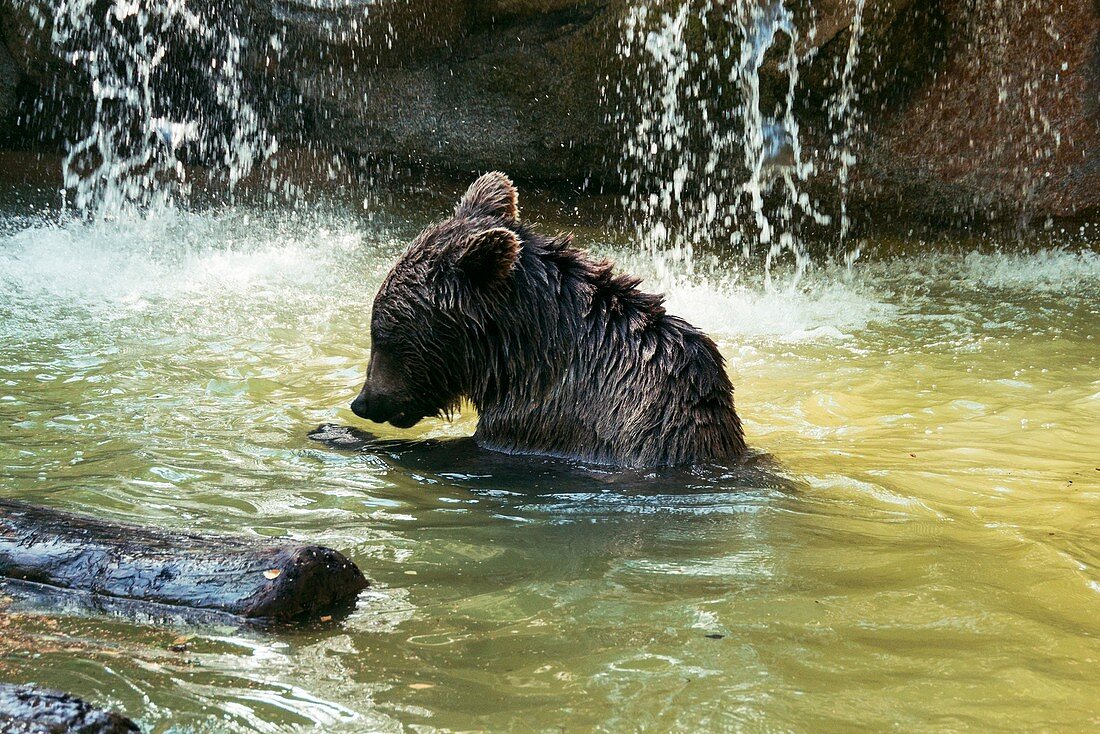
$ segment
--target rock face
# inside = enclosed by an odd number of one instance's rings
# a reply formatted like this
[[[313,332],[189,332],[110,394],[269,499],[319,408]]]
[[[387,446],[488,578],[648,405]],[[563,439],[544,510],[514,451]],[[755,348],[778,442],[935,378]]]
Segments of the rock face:
[[[1094,4],[1030,0],[1007,9],[991,0],[867,0],[860,21],[857,52],[853,69],[850,208],[868,218],[887,213],[904,221],[958,222],[991,218],[1040,221],[1048,217],[1100,216],[1100,13]],[[436,1],[405,4],[402,19],[379,18],[395,30],[355,34],[347,14],[357,7],[284,15],[289,37],[320,44],[326,54],[301,55],[288,76],[313,114],[313,136],[344,150],[466,171],[504,168],[526,178],[579,182],[589,177],[614,190],[624,179],[619,169],[624,138],[648,111],[635,94],[620,95],[638,75],[639,57],[621,58],[622,23],[631,3],[590,0],[485,0],[465,4]],[[799,81],[796,96],[805,159],[819,161],[807,190],[825,201],[838,196],[833,134],[826,108],[836,100],[838,76],[851,47],[856,11],[853,0],[789,1],[798,29]],[[693,53],[738,53],[728,18],[711,18],[707,29],[689,20],[686,48]],[[760,76],[762,109],[784,97],[788,79],[782,42],[767,55]],[[701,88],[714,106],[712,117],[729,116],[740,102],[735,88],[713,82]],[[706,151],[714,129],[690,131],[689,150]],[[663,2],[655,10],[673,13],[684,2]]]
[[[2,25],[0,25],[0,135],[4,134],[6,127],[13,123],[9,119],[14,113],[17,88],[21,77],[20,71],[3,41]]]
[[[856,0],[787,0],[797,31],[798,78],[795,97],[803,159],[814,164],[805,190],[831,207],[844,188],[852,210],[873,218],[889,212],[903,221],[953,222],[987,218],[1026,221],[1100,216],[1100,11],[1095,3],[1034,0],[1006,4],[997,0],[866,0],[859,15]],[[645,27],[629,57],[623,53],[624,23],[644,3],[619,0],[250,0],[227,23],[243,36],[247,72],[267,97],[280,143],[317,145],[382,161],[418,164],[464,173],[499,168],[528,179],[593,183],[612,190],[624,188],[623,153],[625,139],[663,103],[661,85],[642,90],[639,79],[668,77],[668,71],[646,67],[655,49]],[[681,42],[689,70],[674,88],[683,110],[706,111],[707,127],[687,127],[683,149],[704,156],[719,135],[738,134],[741,93],[731,66],[739,57],[741,32],[729,15],[738,3],[666,0],[645,3],[651,27],[687,6]],[[7,27],[2,30],[20,74],[62,98],[79,95],[80,77],[51,57],[41,32],[18,8],[25,0],[0,0]],[[790,76],[783,65],[789,44],[782,38],[764,57],[759,74],[761,111],[782,108]],[[12,87],[11,63],[0,49],[0,113]],[[848,123],[830,114],[841,99]],[[210,5],[210,17],[226,17],[227,8]],[[42,114],[36,124],[46,125],[60,116]]]
[[[432,0],[407,5],[418,12],[411,20],[407,9],[395,20],[366,13],[372,32],[356,35],[345,32],[352,25],[345,15],[313,9],[299,12],[272,10],[276,18],[286,18],[288,43],[296,60],[288,75],[314,119],[313,134],[322,141],[358,153],[471,171],[502,167],[519,176],[546,179],[578,179],[600,164],[610,141],[601,104],[601,66],[613,20],[604,3],[551,1],[461,3],[450,0]],[[298,53],[320,40],[324,54]],[[344,65],[347,59],[359,59],[358,69]]]
[[[893,198],[900,203],[925,201],[924,216],[956,210],[1023,219],[1096,217],[1100,212],[1100,10],[1090,2],[1065,3],[1043,0],[1006,5],[956,0],[942,4],[946,24],[955,31],[946,38],[945,57],[931,77],[896,107],[871,123],[860,178],[867,195]]]

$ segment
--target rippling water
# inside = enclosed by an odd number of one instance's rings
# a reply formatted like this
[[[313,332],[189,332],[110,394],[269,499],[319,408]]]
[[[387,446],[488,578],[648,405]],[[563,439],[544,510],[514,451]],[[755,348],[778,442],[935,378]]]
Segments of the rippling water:
[[[1,616],[0,679],[52,685],[124,710],[152,731],[644,730],[1035,729],[1077,730],[1100,725],[1100,257],[1094,249],[938,247],[876,243],[854,270],[819,267],[794,288],[765,289],[752,268],[670,285],[670,309],[712,332],[727,357],[750,443],[778,459],[785,482],[693,472],[657,477],[588,474],[562,465],[483,460],[450,446],[409,456],[336,450],[305,438],[320,423],[362,424],[347,409],[367,366],[369,311],[374,291],[397,253],[433,212],[375,217],[329,205],[298,214],[236,208],[90,224],[7,214],[0,222],[0,484],[5,495],[105,517],[166,527],[307,540],[334,546],[352,557],[375,583],[345,622],[290,632],[167,626],[13,606]],[[372,427],[382,437],[462,438],[477,421],[467,410],[452,423],[427,421],[411,431]],[[581,228],[579,241],[655,277],[651,264],[598,228]],[[168,649],[179,635],[194,635],[183,654]]]

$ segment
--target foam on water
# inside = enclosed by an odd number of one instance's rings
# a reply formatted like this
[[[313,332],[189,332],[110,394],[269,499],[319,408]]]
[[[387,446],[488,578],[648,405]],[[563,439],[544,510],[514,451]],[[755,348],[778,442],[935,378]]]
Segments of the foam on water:
[[[14,298],[7,298],[8,327],[21,328],[14,322],[21,314],[55,312],[58,319],[73,318],[57,310],[76,306],[107,321],[151,309],[196,311],[229,303],[243,312],[261,308],[289,312],[332,310],[349,301],[369,309],[370,296],[405,242],[391,233],[342,216],[270,214],[237,208],[198,213],[167,209],[146,217],[114,221],[39,223],[0,236],[0,283]],[[638,252],[611,251],[623,270],[645,276],[644,288],[666,292],[668,310],[691,321],[723,342],[755,337],[799,341],[847,339],[877,321],[891,321],[901,305],[895,291],[936,282],[968,289],[998,288],[1027,293],[1093,293],[1100,282],[1100,254],[1054,247],[1028,253],[972,252],[962,254],[930,253],[865,263],[855,269],[839,266],[815,268],[791,285],[774,287],[762,271],[724,271],[719,267],[671,278]]]
[[[1100,285],[1100,252],[1086,247],[1053,246],[1017,251],[984,248],[965,251],[923,251],[915,254],[862,263],[855,271],[861,280],[894,284],[913,282],[943,282],[959,288],[976,289],[994,288],[1014,290],[1023,293],[1071,293],[1077,287],[1091,290]]]
[[[771,290],[736,284],[707,282],[680,285],[669,290],[667,304],[669,311],[683,317],[706,331],[719,337],[756,336],[775,337],[792,341],[824,339],[843,339],[864,328],[874,319],[888,318],[894,308],[880,300],[882,296],[856,282],[814,280],[797,289]]]
[[[64,302],[91,307],[186,300],[202,294],[260,291],[281,287],[286,295],[319,288],[325,265],[360,244],[360,232],[345,223],[317,218],[293,218],[229,209],[199,215],[165,207],[152,216],[112,221],[40,223],[0,237],[0,278],[7,289],[45,304]]]
[[[1100,253],[1087,250],[1075,251],[1062,248],[1048,248],[1026,253],[989,253],[971,252],[962,259],[960,271],[965,281],[974,286],[1013,289],[1043,293],[1069,293],[1079,288],[1094,292],[1100,288]],[[942,270],[952,267],[950,263],[936,262],[937,267]]]
[[[36,225],[0,238],[0,280],[25,308],[37,310],[75,306],[109,321],[151,309],[194,311],[230,297],[235,308],[331,309],[347,298],[369,308],[369,298],[403,242],[385,232],[369,243],[356,223],[317,218],[288,223],[286,217],[229,210],[200,214],[166,210],[157,215],[140,219]],[[797,289],[767,289],[759,279],[745,282],[720,276],[677,279],[666,286],[669,310],[719,337],[765,336],[796,340],[842,338],[890,312],[873,289],[853,278],[843,279],[830,273],[804,279]],[[623,269],[646,274],[646,268],[624,251],[620,260]],[[642,287],[661,289],[660,281],[650,281]]]

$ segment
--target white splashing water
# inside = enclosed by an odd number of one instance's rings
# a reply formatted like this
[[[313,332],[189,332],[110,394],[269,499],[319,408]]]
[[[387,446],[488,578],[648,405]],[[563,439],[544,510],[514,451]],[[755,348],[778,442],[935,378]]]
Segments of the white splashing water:
[[[857,162],[852,150],[852,137],[858,125],[858,114],[855,106],[859,98],[859,91],[853,82],[864,28],[863,19],[865,0],[856,0],[844,66],[840,74],[839,91],[833,103],[828,108],[829,119],[836,131],[832,137],[830,153],[836,164],[836,179],[839,190],[839,236],[842,242],[850,231],[850,221],[847,206],[850,169]],[[849,262],[859,254],[854,253]]]
[[[235,31],[234,12],[224,8],[195,6],[184,0],[19,0],[50,34],[55,50],[64,61],[86,75],[94,106],[89,129],[68,142],[62,176],[69,201],[81,213],[104,217],[115,216],[132,207],[160,206],[188,193],[190,186],[180,154],[185,150],[222,173],[230,190],[251,171],[255,162],[276,152],[278,145],[245,90],[243,70],[246,41]],[[273,37],[270,52],[277,55],[281,44]]]
[[[105,325],[149,316],[152,329],[164,319],[198,335],[205,329],[242,335],[273,318],[326,333],[333,321],[349,318],[357,325],[369,321],[370,299],[406,240],[384,230],[373,230],[344,213],[292,215],[234,208],[200,213],[166,209],[141,218],[32,224],[0,236],[0,291],[9,294],[0,311],[0,337],[111,328]],[[876,323],[894,323],[910,312],[928,310],[927,284],[949,285],[954,292],[980,294],[999,288],[1027,297],[1056,294],[1063,299],[1075,294],[1094,303],[1100,291],[1100,254],[1090,250],[1044,249],[1028,253],[923,253],[902,258],[872,261],[853,274],[840,265],[814,267],[794,289],[765,289],[759,272],[749,276],[712,270],[660,286],[657,262],[628,245],[599,249],[616,260],[621,270],[643,276],[646,290],[665,290],[669,312],[687,319],[731,349],[748,341],[831,342],[853,338]],[[974,299],[966,295],[962,306],[969,309]]]
[[[803,222],[826,226],[832,220],[812,200],[804,184],[817,168],[803,153],[795,95],[799,79],[799,29],[783,0],[736,0],[727,4],[708,0],[683,0],[674,11],[665,11],[650,1],[630,6],[623,19],[619,54],[639,67],[638,79],[623,83],[615,92],[638,97],[638,119],[625,136],[622,161],[629,189],[623,202],[635,225],[635,234],[667,273],[695,271],[695,244],[701,241],[726,243],[745,258],[765,247],[765,272],[782,256],[794,259],[792,282],[798,283],[810,260],[797,232]],[[850,146],[857,123],[855,73],[863,30],[864,0],[855,1],[844,68],[836,70],[838,88],[827,110],[833,143],[824,156],[834,170],[841,200],[846,202],[850,167],[856,162]],[[771,49],[786,47],[778,69],[786,78],[785,96],[771,109],[763,99],[760,74]],[[736,89],[739,102],[727,109],[716,109],[704,97],[716,88]],[[728,30],[729,43],[699,44],[699,35],[719,37]],[[849,224],[846,203],[840,205],[841,240],[847,235]]]

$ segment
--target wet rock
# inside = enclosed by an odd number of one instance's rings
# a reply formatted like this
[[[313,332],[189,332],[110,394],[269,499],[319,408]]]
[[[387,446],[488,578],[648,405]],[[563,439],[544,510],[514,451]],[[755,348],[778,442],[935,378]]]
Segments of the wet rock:
[[[10,0],[0,0],[0,54],[6,58],[19,75],[24,75],[33,69],[41,74],[40,81],[47,82],[59,71],[61,66],[60,59],[55,57],[50,46],[50,35],[30,5]]]
[[[1006,10],[981,0],[867,0],[853,81],[856,89],[851,208],[871,225],[889,215],[901,220],[948,221],[1096,216],[1100,211],[1100,136],[1097,110],[1100,49],[1096,4],[1035,0]],[[289,75],[314,114],[313,134],[336,147],[369,156],[465,170],[504,168],[524,177],[580,182],[591,176],[613,190],[623,179],[618,169],[623,138],[642,113],[633,94],[617,95],[618,81],[637,76],[637,59],[621,59],[616,49],[628,3],[557,0],[486,0],[471,3],[465,19],[447,15],[445,40],[435,37],[422,47],[410,23],[391,34],[394,48],[422,50],[413,62],[391,57],[374,68],[302,64]],[[838,196],[827,107],[852,39],[855,4],[849,0],[789,2],[799,30],[799,84],[796,96],[805,158],[822,161],[808,188],[825,202]],[[769,54],[761,71],[762,110],[776,106],[788,84],[781,44]],[[701,54],[720,52],[737,35],[720,19],[688,28],[691,46]],[[728,84],[702,84],[698,95],[713,106],[712,119],[736,121],[737,92]],[[693,146],[705,151],[714,129],[690,131]],[[409,3],[431,18],[439,13],[430,3]]]
[[[318,64],[348,79],[356,78],[376,67],[419,65],[450,52],[466,33],[467,4],[450,0],[418,0],[406,2],[378,2],[374,0],[335,0],[321,4],[310,0],[254,0],[254,20],[268,26],[282,38],[289,52],[283,58],[283,63],[291,68],[308,67]]]
[[[438,13],[430,3],[410,3],[429,18],[443,17],[446,33],[424,39],[413,24],[397,27],[387,37],[395,52],[381,55],[379,63],[333,68],[332,58],[306,58],[288,74],[311,113],[314,137],[333,146],[367,156],[472,171],[504,166],[514,174],[543,179],[577,179],[601,160],[610,141],[601,105],[599,64],[606,56],[608,16],[586,2],[490,2],[479,12],[469,12],[456,19],[453,13]],[[406,61],[394,55],[401,49]]]
[[[926,218],[969,217],[1019,219],[1021,223],[1048,218],[1094,218],[1100,214],[1100,12],[1094,4],[1040,0],[1007,6],[957,0],[941,3],[946,24],[953,32],[945,38],[943,60],[930,77],[884,114],[870,119],[858,175],[861,192],[870,200],[891,201],[901,211]]]
[[[283,148],[308,144],[375,161],[428,166],[459,173],[502,168],[527,179],[594,183],[610,191],[623,190],[622,154],[624,139],[651,112],[638,100],[639,54],[620,56],[624,16],[639,3],[628,0],[331,0],[252,0],[234,9],[230,24],[243,35],[248,82],[264,100]],[[865,0],[854,84],[850,207],[872,226],[888,215],[900,221],[966,221],[997,218],[1037,223],[1048,217],[1082,218],[1100,215],[1100,19],[1096,3],[1040,0],[1005,5],[987,0]],[[856,27],[854,0],[786,0],[797,26],[799,67],[796,106],[803,157],[816,165],[806,189],[828,209],[839,197],[835,125],[828,114]],[[693,83],[684,104],[705,107],[712,126],[687,130],[689,150],[705,153],[716,135],[737,134],[739,91],[727,72],[739,53],[727,3],[713,3],[708,15],[692,12],[685,32],[689,51],[714,68]],[[19,74],[39,85],[39,98],[78,99],[82,78],[52,53],[45,33],[15,0],[0,0],[5,20],[4,37]],[[786,42],[782,40],[766,55],[760,74],[761,113],[771,117],[787,92]],[[85,103],[55,106],[31,124],[57,125],[60,109],[89,109]],[[684,0],[650,1],[651,18],[679,8]],[[209,6],[211,17],[227,17],[228,9]]]
[[[20,72],[6,45],[3,40],[2,30],[0,30],[0,133],[15,122],[9,118],[13,115],[16,96],[16,92],[21,76]]]
[[[140,731],[136,724],[121,715],[99,709],[77,697],[60,692],[28,685],[0,684],[0,730],[13,734],[51,734],[59,732],[77,732],[81,734],[126,734]]]

